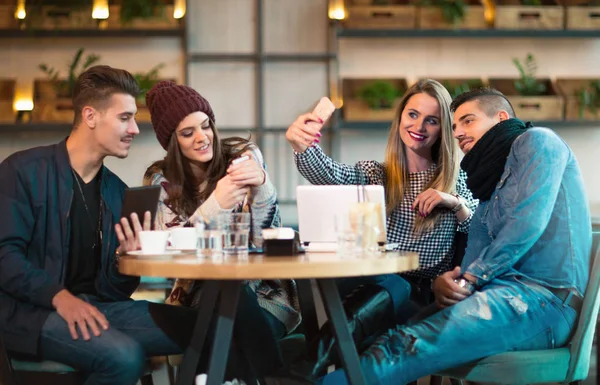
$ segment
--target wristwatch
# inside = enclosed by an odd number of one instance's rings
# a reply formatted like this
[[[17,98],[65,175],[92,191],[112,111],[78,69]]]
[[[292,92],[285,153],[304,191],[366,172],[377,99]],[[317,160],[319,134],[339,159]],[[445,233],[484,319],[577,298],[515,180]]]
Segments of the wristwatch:
[[[458,204],[450,210],[454,213],[456,213],[462,209],[464,200],[457,194],[451,194],[454,196],[458,199]]]
[[[456,283],[461,287],[462,287],[468,290],[472,293],[476,291],[476,289],[475,285],[461,275],[453,281]]]

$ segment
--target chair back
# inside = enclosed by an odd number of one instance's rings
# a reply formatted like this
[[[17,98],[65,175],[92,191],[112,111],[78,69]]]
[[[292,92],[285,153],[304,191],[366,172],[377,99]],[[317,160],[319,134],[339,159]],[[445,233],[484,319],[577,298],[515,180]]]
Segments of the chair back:
[[[600,232],[593,232],[592,252],[592,257],[591,261],[592,267],[588,283],[584,297],[583,305],[580,313],[576,330],[570,344],[571,358],[566,380],[567,383],[584,379],[588,376],[594,333],[596,328],[597,320],[600,304],[600,297],[599,293],[600,285]]]

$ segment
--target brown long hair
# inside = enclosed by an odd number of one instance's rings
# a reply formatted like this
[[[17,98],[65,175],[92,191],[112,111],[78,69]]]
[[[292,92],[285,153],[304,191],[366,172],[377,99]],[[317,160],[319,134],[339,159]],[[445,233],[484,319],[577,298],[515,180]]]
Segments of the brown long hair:
[[[401,139],[399,128],[402,114],[409,99],[416,94],[424,93],[436,99],[440,106],[441,115],[440,119],[441,127],[440,137],[434,144],[432,148],[432,158],[437,166],[433,177],[426,185],[422,191],[432,188],[448,193],[454,193],[456,188],[456,182],[459,170],[458,147],[453,137],[452,124],[452,114],[450,110],[450,105],[452,101],[450,94],[440,83],[432,79],[423,79],[416,83],[407,91],[396,110],[394,120],[391,127],[385,155],[386,175],[386,206],[389,214],[402,203],[405,194],[410,188],[409,177],[405,146]],[[416,216],[413,229],[416,234],[432,229],[440,218],[440,210],[435,210],[426,217]]]
[[[206,200],[215,189],[218,181],[226,175],[226,171],[231,160],[239,156],[252,147],[252,143],[247,139],[236,137],[221,139],[213,122],[210,119],[210,126],[213,133],[213,157],[208,165],[204,178],[200,179],[194,175],[190,162],[182,153],[174,130],[167,147],[167,153],[163,160],[156,161],[146,171],[144,178],[149,179],[158,169],[162,170],[163,175],[169,183],[166,189],[169,198],[164,202],[174,213],[190,217],[196,210],[200,204]],[[200,191],[200,186],[206,181],[205,187]]]

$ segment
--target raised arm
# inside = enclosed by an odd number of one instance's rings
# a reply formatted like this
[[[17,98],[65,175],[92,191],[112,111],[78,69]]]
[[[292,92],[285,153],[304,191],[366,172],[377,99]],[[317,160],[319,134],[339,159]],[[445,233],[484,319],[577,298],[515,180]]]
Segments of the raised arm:
[[[356,167],[336,162],[326,155],[318,145],[321,135],[320,131],[324,123],[315,114],[310,113],[299,116],[288,129],[286,133],[286,138],[291,145],[294,151],[294,160],[297,168],[303,177],[313,184],[323,185],[334,184],[338,185],[345,184],[356,184],[360,182],[367,183],[360,169]]]

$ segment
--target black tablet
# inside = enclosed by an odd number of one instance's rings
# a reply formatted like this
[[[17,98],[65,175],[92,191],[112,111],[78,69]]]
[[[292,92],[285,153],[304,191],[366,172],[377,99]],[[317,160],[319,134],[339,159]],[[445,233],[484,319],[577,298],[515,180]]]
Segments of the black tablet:
[[[151,215],[151,228],[153,228],[160,195],[161,186],[157,185],[152,186],[148,186],[128,188],[126,189],[120,218],[126,217],[130,221],[130,215],[135,212],[137,214],[141,224],[143,225],[144,212],[150,211]]]

